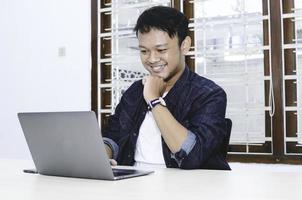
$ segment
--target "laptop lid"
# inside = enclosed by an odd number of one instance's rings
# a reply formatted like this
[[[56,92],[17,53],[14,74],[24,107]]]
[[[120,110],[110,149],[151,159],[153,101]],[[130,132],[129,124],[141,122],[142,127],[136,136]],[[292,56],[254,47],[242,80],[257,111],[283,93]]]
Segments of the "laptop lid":
[[[111,180],[115,180],[132,177],[144,175],[152,173],[152,171],[147,171],[120,169],[115,169],[120,176],[114,176],[104,145],[96,117],[94,112],[90,111],[84,111],[82,112],[54,112],[32,113],[18,113],[18,117],[31,154],[38,173],[45,175],[98,179]]]

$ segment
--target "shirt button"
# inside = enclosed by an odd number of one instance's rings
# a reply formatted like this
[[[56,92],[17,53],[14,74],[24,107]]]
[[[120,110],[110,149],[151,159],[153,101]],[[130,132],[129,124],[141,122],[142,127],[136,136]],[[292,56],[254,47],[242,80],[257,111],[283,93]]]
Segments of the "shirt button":
[[[131,156],[132,155],[128,154],[128,158],[131,158]]]
[[[132,135],[136,137],[138,135],[136,133],[132,133],[134,134]]]

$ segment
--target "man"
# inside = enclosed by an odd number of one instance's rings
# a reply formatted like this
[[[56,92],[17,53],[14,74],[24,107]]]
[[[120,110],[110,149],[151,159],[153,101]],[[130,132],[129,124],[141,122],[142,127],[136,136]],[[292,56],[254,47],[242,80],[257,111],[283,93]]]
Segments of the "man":
[[[134,30],[138,38],[141,60],[145,68],[150,74],[142,80],[134,82],[123,95],[114,115],[109,118],[108,125],[102,132],[109,157],[116,160],[118,164],[142,166],[146,165],[188,169],[230,169],[221,150],[226,133],[225,113],[226,107],[226,93],[213,82],[190,71],[185,62],[185,54],[190,50],[191,40],[188,34],[188,21],[182,13],[173,8],[157,6],[146,10],[139,16]]]

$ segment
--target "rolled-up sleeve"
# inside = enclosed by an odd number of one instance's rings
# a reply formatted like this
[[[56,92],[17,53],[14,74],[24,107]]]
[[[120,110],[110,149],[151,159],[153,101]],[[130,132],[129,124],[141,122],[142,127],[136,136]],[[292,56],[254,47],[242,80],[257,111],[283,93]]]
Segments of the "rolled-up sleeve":
[[[188,131],[188,134],[186,139],[183,143],[180,150],[179,151],[175,153],[171,153],[171,157],[176,161],[179,167],[180,167],[183,160],[191,151],[196,143],[196,138],[195,134],[190,131]]]
[[[180,163],[178,163],[180,168],[188,169],[203,168],[212,157],[217,156],[222,144],[226,133],[225,122],[226,98],[225,92],[221,89],[218,89],[210,91],[206,98],[200,99],[202,103],[198,104],[198,99],[196,100],[193,112],[189,120],[189,126],[186,128],[196,136],[194,144],[190,150],[190,152],[185,155]]]
[[[104,143],[110,147],[112,151],[112,153],[113,159],[117,160],[119,149],[119,148],[118,144],[111,139],[109,138],[103,137],[103,139]]]

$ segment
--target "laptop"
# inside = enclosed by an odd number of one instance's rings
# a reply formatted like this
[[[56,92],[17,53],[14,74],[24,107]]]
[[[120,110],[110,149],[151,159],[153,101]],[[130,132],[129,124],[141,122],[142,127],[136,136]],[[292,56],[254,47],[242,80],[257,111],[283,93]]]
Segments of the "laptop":
[[[98,125],[95,113],[91,111],[85,111],[81,112],[54,112],[32,113],[18,113],[18,117],[32,157],[38,174],[58,176],[84,178],[106,180],[117,180],[146,175],[154,171],[144,171],[133,169],[126,169],[112,168],[109,161],[102,138],[100,129]]]

